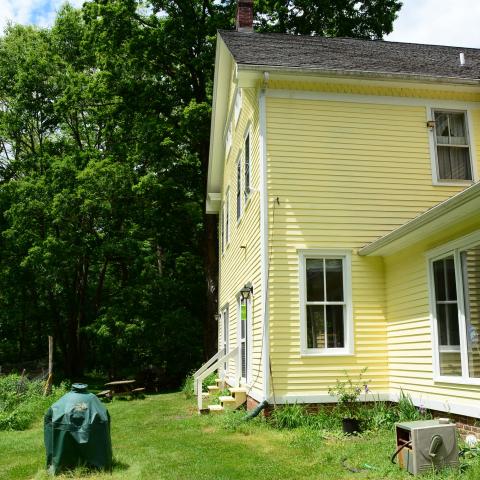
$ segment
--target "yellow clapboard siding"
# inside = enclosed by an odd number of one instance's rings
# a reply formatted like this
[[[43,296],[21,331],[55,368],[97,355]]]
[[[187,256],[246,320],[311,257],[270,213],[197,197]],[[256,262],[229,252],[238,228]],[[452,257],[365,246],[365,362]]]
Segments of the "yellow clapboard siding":
[[[271,256],[270,279],[270,345],[274,387],[285,395],[310,391],[325,393],[337,377],[343,377],[345,369],[368,367],[367,373],[375,369],[372,388],[378,390],[390,386],[389,361],[397,365],[414,356],[422,369],[419,375],[426,382],[431,362],[429,327],[422,319],[420,329],[414,322],[408,323],[419,337],[407,338],[395,327],[388,329],[390,312],[387,308],[384,261],[377,258],[359,258],[354,250],[399,226],[459,191],[463,187],[433,186],[428,131],[425,126],[427,115],[426,108],[421,106],[392,105],[283,98],[267,98],[267,113],[268,192],[271,198],[278,197],[279,203],[269,209],[269,236]],[[352,250],[352,286],[354,321],[354,356],[341,357],[301,357],[300,352],[298,249],[318,249],[323,248],[346,248]],[[414,302],[415,319],[428,318],[423,309],[428,302],[415,300],[411,288],[422,293],[426,288],[420,281],[413,280],[412,286],[406,289],[399,281],[395,287],[401,303]],[[387,341],[396,338],[397,346],[393,356],[389,355]],[[401,312],[405,307],[400,305],[393,308],[394,315]]]
[[[263,369],[261,359],[262,353],[261,340],[263,336],[261,294],[262,287],[260,279],[260,236],[259,221],[260,201],[258,192],[260,173],[258,106],[256,100],[256,93],[251,89],[242,89],[242,107],[238,121],[232,130],[233,134],[232,146],[225,161],[224,178],[222,196],[223,202],[228,188],[230,192],[229,218],[230,228],[229,242],[220,258],[219,271],[219,308],[223,309],[228,303],[229,309],[229,349],[236,348],[238,340],[238,292],[248,281],[254,286],[254,297],[252,303],[250,367],[252,386],[261,391],[263,387]],[[243,213],[238,223],[236,216],[236,176],[237,158],[243,152],[244,136],[249,126],[251,134],[251,184],[254,190],[245,206],[242,192]],[[228,375],[232,378],[239,378],[240,374],[236,369],[235,359],[229,362]],[[219,321],[219,345],[222,345],[223,327]],[[233,84],[231,90],[231,101],[233,98]]]

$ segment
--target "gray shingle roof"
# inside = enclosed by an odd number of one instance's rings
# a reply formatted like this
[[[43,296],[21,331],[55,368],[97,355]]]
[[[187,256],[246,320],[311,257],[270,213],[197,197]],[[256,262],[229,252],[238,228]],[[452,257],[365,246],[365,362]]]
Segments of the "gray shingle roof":
[[[284,34],[266,34],[231,31],[220,31],[219,33],[236,61],[240,65],[312,69],[327,71],[345,71],[353,73],[370,72],[381,74],[405,75],[472,80],[480,80],[480,49],[393,42],[378,40],[364,40],[348,38],[330,38],[310,36],[299,36]],[[465,65],[461,67],[459,57],[460,52],[465,53]]]

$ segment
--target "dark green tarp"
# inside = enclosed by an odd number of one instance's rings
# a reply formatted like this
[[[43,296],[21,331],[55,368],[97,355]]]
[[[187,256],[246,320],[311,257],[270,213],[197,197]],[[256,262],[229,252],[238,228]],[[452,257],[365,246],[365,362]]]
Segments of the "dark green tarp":
[[[71,391],[65,395],[49,408],[45,416],[44,433],[47,458],[47,469],[54,474],[79,466],[84,466],[110,470],[112,465],[112,453],[110,433],[110,418],[109,413],[97,397],[87,391],[87,385],[81,384],[74,384]]]

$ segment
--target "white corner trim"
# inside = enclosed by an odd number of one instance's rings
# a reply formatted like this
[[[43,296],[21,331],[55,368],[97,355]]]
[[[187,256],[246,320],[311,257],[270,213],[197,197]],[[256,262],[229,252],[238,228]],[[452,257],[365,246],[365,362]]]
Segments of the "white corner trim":
[[[256,401],[260,403],[261,402],[266,398],[263,396],[263,392],[256,388],[252,388],[244,387],[247,388],[247,396],[248,396],[252,398]]]
[[[269,280],[268,275],[269,269],[268,246],[268,197],[267,174],[267,155],[266,132],[267,128],[266,121],[266,89],[262,88],[259,94],[259,132],[260,154],[260,166],[259,170],[260,178],[260,232],[261,266],[261,301],[263,313],[263,348],[261,353],[263,360],[263,399],[269,398],[270,394],[270,368],[269,345],[269,315],[268,296]]]

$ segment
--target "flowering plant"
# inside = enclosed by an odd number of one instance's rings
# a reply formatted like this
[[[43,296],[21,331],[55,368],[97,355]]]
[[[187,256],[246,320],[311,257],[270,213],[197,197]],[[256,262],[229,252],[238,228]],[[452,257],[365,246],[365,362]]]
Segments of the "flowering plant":
[[[367,366],[361,370],[358,376],[358,380],[354,381],[349,375],[347,371],[345,371],[346,380],[341,380],[337,379],[335,386],[329,388],[328,393],[332,396],[336,397],[339,409],[350,418],[355,418],[358,412],[358,404],[359,398],[362,393],[367,394],[371,392],[368,386],[368,381],[364,380],[364,376],[367,370]]]

